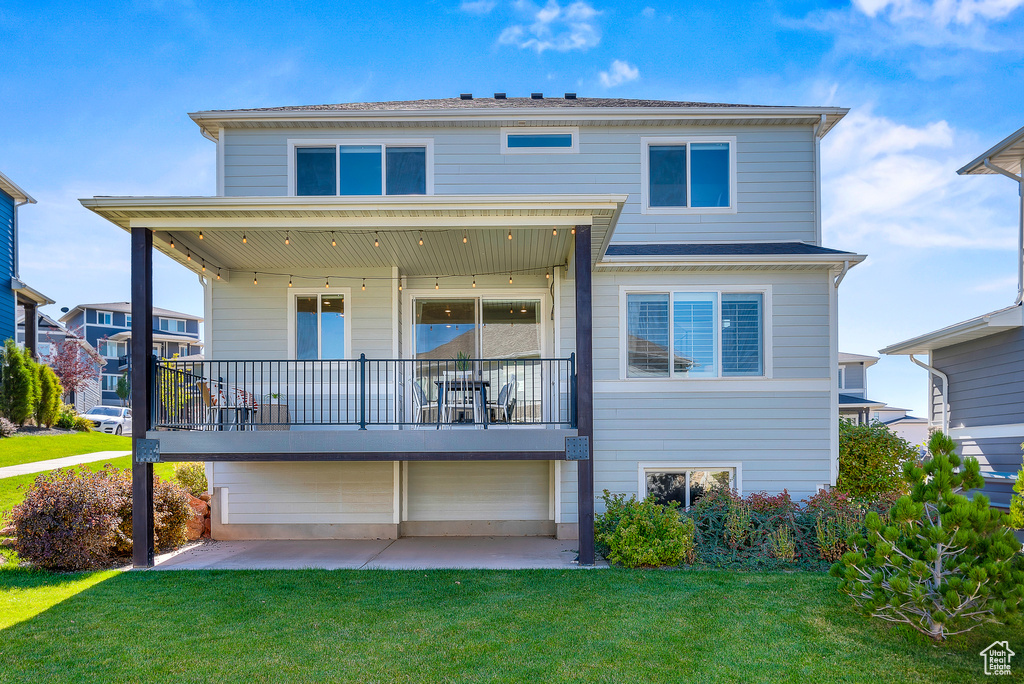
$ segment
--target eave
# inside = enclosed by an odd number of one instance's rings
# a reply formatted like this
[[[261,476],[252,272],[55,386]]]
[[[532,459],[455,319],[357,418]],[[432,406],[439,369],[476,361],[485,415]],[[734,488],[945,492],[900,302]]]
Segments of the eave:
[[[13,197],[16,202],[21,203],[26,203],[35,204],[36,200],[29,195],[0,171],[0,190]]]
[[[597,271],[659,272],[666,271],[721,271],[754,270],[801,271],[842,268],[845,263],[851,267],[865,260],[868,255],[858,254],[843,255],[815,254],[813,255],[742,255],[718,256],[710,255],[676,256],[605,256],[596,266]]]
[[[1021,174],[1021,161],[1024,157],[1024,128],[1021,128],[958,170],[958,175],[983,175],[996,174],[997,172],[985,166],[986,159],[995,165],[1012,173]]]
[[[1024,326],[1024,319],[1021,305],[1016,305],[971,319],[894,344],[880,350],[880,354],[893,355],[926,354],[936,349],[943,348],[996,334]]]

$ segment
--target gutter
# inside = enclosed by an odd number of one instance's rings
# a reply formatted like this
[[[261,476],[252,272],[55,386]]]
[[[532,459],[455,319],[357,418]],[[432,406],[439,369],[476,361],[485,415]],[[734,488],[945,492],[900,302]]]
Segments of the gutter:
[[[937,376],[941,382],[941,390],[940,394],[941,398],[942,415],[940,427],[943,433],[947,435],[949,431],[948,406],[948,376],[937,369],[915,358],[912,353],[908,356],[912,362],[928,371],[932,375]],[[933,422],[929,418],[929,425]]]
[[[982,162],[985,168],[1005,176],[1017,182],[1020,199],[1018,235],[1018,292],[1014,304],[1020,304],[1024,299],[1024,180],[1019,176],[992,163],[990,158],[986,157]],[[1024,169],[1024,159],[1021,159],[1021,168]]]

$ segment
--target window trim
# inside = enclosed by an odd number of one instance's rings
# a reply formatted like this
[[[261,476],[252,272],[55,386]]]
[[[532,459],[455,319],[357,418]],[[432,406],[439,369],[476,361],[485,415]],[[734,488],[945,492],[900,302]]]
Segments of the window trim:
[[[579,127],[545,126],[535,126],[531,127],[500,127],[500,154],[572,154],[579,153]],[[570,133],[572,137],[572,145],[568,147],[549,148],[545,147],[517,147],[509,148],[507,143],[509,134],[565,134]]]
[[[309,147],[323,147],[347,145],[378,145],[382,147],[381,179],[382,195],[371,195],[367,197],[428,196],[434,195],[434,159],[433,138],[408,139],[404,138],[375,138],[337,138],[287,139],[287,196],[296,196],[296,148]],[[426,180],[425,195],[386,195],[386,178],[387,172],[386,147],[425,147]],[[298,196],[314,200],[332,197],[349,197],[349,195],[339,195],[340,176],[336,173],[335,195],[306,195]]]
[[[159,317],[157,325],[157,330],[164,332],[187,334],[187,320],[178,318],[163,317]],[[175,323],[175,329],[171,330],[171,322]],[[182,324],[182,329],[178,331],[178,323]],[[165,321],[167,324],[167,328],[162,327]]]
[[[108,374],[104,373],[101,377],[101,392],[116,392],[116,390],[118,379],[122,376],[113,374]],[[108,384],[105,382],[107,378],[111,378],[113,386],[109,389],[104,385]]]
[[[742,462],[731,461],[727,462],[713,463],[696,461],[692,462],[686,461],[671,461],[667,462],[638,462],[638,483],[637,496],[639,500],[647,497],[646,484],[646,477],[648,472],[669,472],[695,470],[731,469],[733,473],[732,480],[733,489],[739,496],[743,496],[742,479]]]
[[[773,344],[772,285],[730,285],[709,286],[649,285],[619,287],[619,379],[632,382],[673,383],[680,382],[730,382],[771,379],[773,375]],[[673,301],[672,293],[718,293],[720,312],[721,294],[762,294],[762,375],[722,376],[720,372],[721,359],[720,330],[716,329],[716,363],[720,370],[716,377],[689,377],[675,375],[671,363],[669,377],[628,377],[628,321],[627,298],[629,294],[669,294],[669,327],[671,348],[673,327],[671,318]]]
[[[96,321],[95,325],[102,326],[113,327],[113,312],[107,311],[96,310]],[[107,322],[100,321],[102,316]]]
[[[737,201],[736,136],[658,136],[658,137],[640,137],[641,175],[641,214],[679,215],[684,214],[737,214]],[[730,183],[730,207],[649,207],[650,196],[649,187],[650,170],[649,165],[649,148],[653,146],[683,144],[687,144],[687,182],[689,186],[693,180],[690,171],[690,143],[729,143]],[[687,191],[687,202],[693,196],[688,186]]]
[[[352,336],[351,314],[353,301],[351,287],[335,287],[327,288],[321,287],[299,288],[289,288],[287,292],[288,329],[288,361],[299,361],[296,357],[297,352],[296,329],[296,301],[299,296],[325,295],[340,295],[344,296],[345,318],[344,342],[346,358],[351,359],[357,358],[353,351],[351,342]],[[318,358],[320,354],[321,341],[318,337]]]

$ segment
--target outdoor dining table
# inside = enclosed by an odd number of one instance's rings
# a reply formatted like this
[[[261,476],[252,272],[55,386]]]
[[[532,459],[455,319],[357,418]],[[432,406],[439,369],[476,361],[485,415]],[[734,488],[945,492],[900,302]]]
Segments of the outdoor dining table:
[[[488,429],[487,410],[487,390],[490,384],[489,380],[483,380],[463,378],[455,379],[439,379],[435,380],[438,390],[438,402],[437,427],[440,429],[442,411],[446,398],[447,391],[458,392],[470,392],[479,394],[483,429]]]

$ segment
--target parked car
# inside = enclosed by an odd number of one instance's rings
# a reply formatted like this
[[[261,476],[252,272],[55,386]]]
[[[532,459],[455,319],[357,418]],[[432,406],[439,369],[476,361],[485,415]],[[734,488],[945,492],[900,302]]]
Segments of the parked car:
[[[132,428],[132,422],[131,409],[120,407],[97,405],[86,412],[83,417],[91,421],[98,431],[106,433],[119,435],[130,432]]]

